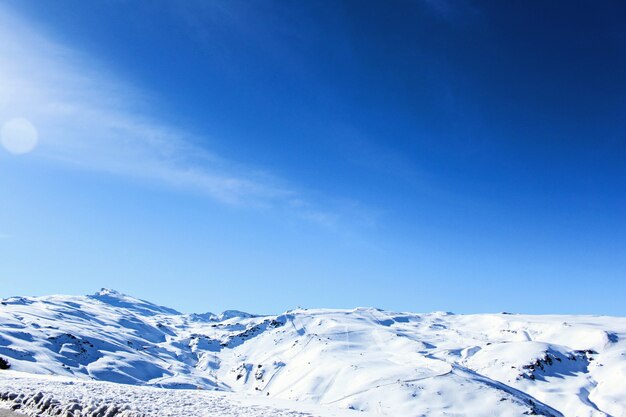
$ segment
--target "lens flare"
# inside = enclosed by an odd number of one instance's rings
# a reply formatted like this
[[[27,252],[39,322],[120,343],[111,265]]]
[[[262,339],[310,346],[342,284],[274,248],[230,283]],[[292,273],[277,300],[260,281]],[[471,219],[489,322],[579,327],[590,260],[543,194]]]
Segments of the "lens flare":
[[[0,133],[0,139],[3,146],[7,151],[13,154],[25,154],[31,152],[37,146],[38,140],[38,132],[35,126],[26,118],[14,118],[4,123]]]

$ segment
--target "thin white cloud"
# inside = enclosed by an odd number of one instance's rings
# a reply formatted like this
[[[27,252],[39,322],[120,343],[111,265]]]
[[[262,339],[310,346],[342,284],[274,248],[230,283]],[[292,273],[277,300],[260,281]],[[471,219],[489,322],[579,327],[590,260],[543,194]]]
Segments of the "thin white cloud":
[[[140,177],[199,190],[212,198],[228,204],[259,206],[282,206],[296,212],[301,208],[292,202],[302,200],[301,196],[283,181],[262,171],[244,167],[213,154],[200,145],[202,139],[183,128],[170,125],[165,121],[149,117],[151,98],[107,74],[106,66],[96,64],[87,57],[51,40],[6,8],[0,6],[0,109],[0,124],[17,117],[27,118],[39,131],[39,144],[34,154],[90,169]],[[333,217],[307,206],[299,215],[313,220],[324,219],[323,224]]]

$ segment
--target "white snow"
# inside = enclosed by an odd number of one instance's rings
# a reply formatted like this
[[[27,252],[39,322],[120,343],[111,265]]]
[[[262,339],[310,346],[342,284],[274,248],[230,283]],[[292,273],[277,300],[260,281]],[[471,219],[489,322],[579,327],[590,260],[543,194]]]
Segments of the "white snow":
[[[109,290],[103,290],[92,296],[13,297],[0,303],[0,356],[11,361],[11,371],[0,371],[0,393],[42,393],[65,404],[77,395],[86,404],[111,402],[110,398],[123,398],[144,415],[198,416],[209,415],[266,415],[237,409],[248,403],[255,407],[275,407],[280,402],[284,413],[313,413],[317,415],[336,415],[412,417],[426,415],[511,416],[529,414],[577,416],[626,416],[626,318],[591,316],[537,316],[506,314],[471,315],[395,313],[366,307],[349,310],[295,310],[276,316],[257,316],[233,310],[218,314],[184,314]],[[300,415],[271,412],[267,415]],[[106,381],[130,385],[120,385],[93,381]]]
[[[167,416],[228,417],[235,416],[258,417],[309,417],[318,416],[341,417],[370,417],[351,410],[339,410],[312,404],[303,404],[260,397],[253,398],[222,391],[178,390],[125,385],[106,382],[80,381],[67,377],[31,375],[7,370],[4,378],[0,379],[0,398],[6,398],[4,404],[12,406],[19,405],[18,410],[31,416],[96,417],[130,417]]]

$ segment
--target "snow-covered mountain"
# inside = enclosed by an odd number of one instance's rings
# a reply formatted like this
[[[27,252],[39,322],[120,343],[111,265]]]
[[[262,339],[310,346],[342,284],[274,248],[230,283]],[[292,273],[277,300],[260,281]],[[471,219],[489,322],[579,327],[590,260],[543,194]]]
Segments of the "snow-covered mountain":
[[[106,289],[92,296],[11,297],[0,302],[0,356],[10,363],[11,371],[168,388],[214,389],[280,400],[289,400],[355,410],[355,416],[490,415],[511,416],[529,414],[577,416],[626,416],[626,318],[589,316],[536,316],[509,314],[454,315],[449,313],[414,314],[389,312],[371,308],[348,310],[293,310],[277,316],[257,316],[232,310],[219,314],[185,314]]]

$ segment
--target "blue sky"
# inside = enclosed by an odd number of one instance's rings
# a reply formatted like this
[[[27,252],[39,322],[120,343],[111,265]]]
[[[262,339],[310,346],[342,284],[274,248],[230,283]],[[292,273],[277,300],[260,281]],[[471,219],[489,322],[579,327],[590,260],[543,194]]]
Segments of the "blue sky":
[[[85,294],[107,286],[185,311],[219,311],[230,307],[269,314],[295,307],[336,307],[375,306],[387,309],[420,311],[626,314],[626,31],[623,27],[626,7],[622,2],[489,2],[430,0],[383,2],[344,1],[170,2],[5,0],[0,6],[0,117],[5,143],[0,152],[0,280],[0,296],[58,293]],[[36,130],[36,146],[23,153],[10,147],[10,128],[17,119]]]

